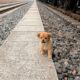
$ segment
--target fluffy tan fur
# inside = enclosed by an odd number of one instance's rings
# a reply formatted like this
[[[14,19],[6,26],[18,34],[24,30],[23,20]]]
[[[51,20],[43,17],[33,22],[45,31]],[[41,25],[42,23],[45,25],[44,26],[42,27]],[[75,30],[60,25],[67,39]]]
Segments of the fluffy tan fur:
[[[47,50],[48,54],[48,58],[51,59],[52,57],[52,41],[51,34],[47,32],[39,32],[41,33],[37,33],[39,34],[37,35],[41,42],[40,50],[41,54],[47,53],[46,52]]]

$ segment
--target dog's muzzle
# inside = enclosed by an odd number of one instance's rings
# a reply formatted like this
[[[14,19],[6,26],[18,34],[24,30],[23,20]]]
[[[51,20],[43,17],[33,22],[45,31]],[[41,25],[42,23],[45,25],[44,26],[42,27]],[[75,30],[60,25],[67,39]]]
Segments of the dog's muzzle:
[[[42,43],[46,43],[43,39],[42,42]]]

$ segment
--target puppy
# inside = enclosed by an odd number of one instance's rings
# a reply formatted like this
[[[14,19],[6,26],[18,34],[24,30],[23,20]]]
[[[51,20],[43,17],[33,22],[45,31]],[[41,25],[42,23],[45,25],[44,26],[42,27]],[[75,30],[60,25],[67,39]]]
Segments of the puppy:
[[[47,50],[48,54],[48,58],[51,59],[52,59],[52,41],[51,34],[47,32],[41,32],[37,34],[38,38],[41,40],[41,44],[40,49],[41,54],[44,54]]]

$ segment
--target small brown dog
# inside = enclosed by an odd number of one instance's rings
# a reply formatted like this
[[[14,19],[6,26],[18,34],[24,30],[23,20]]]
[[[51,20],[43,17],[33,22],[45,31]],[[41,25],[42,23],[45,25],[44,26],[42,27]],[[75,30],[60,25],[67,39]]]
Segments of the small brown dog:
[[[42,32],[38,33],[37,37],[38,35],[38,37],[41,41],[41,45],[40,50],[41,54],[44,54],[47,50],[48,54],[48,58],[51,59],[52,57],[52,41],[51,34],[47,32]]]

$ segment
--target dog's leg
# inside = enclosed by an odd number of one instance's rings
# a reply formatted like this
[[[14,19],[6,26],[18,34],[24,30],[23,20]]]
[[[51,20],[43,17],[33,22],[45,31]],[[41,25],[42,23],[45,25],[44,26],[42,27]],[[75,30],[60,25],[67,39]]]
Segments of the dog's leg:
[[[43,55],[45,52],[43,44],[41,44],[40,49],[40,53]]]
[[[40,51],[41,54],[43,55],[45,52],[43,48],[41,48]]]
[[[50,48],[48,51],[48,58],[51,59],[52,59],[52,50]]]

